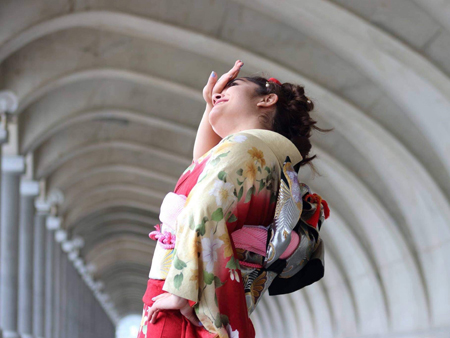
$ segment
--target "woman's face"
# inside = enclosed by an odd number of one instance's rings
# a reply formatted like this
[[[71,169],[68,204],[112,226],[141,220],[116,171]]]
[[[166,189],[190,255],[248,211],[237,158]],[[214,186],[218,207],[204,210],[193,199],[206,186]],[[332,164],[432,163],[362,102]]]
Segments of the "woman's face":
[[[259,118],[265,108],[265,104],[261,104],[263,97],[256,95],[257,84],[244,79],[237,78],[229,82],[220,94],[213,95],[213,107],[209,115],[209,121],[214,131],[222,138],[228,135],[242,130],[258,128],[265,129]]]

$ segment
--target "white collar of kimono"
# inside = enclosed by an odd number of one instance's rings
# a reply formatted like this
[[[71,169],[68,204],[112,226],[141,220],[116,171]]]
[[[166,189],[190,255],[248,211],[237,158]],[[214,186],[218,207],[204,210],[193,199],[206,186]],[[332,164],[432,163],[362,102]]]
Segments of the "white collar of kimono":
[[[259,138],[268,145],[277,157],[280,164],[282,166],[287,156],[289,156],[293,165],[294,165],[301,161],[302,157],[299,151],[292,141],[291,141],[286,137],[276,132],[270,130],[264,129],[249,129],[247,130],[240,131],[240,133],[248,133],[253,135]]]

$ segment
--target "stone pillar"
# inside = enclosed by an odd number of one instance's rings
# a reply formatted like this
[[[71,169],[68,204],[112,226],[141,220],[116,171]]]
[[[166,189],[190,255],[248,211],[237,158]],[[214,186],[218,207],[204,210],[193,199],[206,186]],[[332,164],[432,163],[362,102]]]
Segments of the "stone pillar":
[[[55,258],[54,264],[55,268],[54,275],[54,311],[53,326],[54,330],[53,333],[55,338],[63,338],[64,329],[63,324],[65,313],[65,309],[63,305],[64,295],[65,289],[66,291],[66,286],[64,282],[65,278],[65,255],[61,247],[61,243],[67,240],[67,231],[60,229],[55,232],[55,238],[56,242],[54,259]]]
[[[53,271],[53,302],[52,315],[53,319],[52,326],[53,331],[52,332],[52,338],[59,338],[60,320],[60,311],[59,307],[61,298],[60,295],[61,285],[60,271],[62,251],[57,242],[54,246],[53,264],[54,268]]]
[[[62,244],[62,248],[65,253],[67,253],[67,265],[66,269],[67,281],[68,282],[64,283],[66,290],[70,290],[66,294],[66,298],[61,301],[67,312],[65,325],[65,331],[71,334],[66,336],[69,338],[72,336],[77,337],[73,334],[76,330],[77,313],[76,311],[78,304],[78,299],[76,295],[79,275],[75,269],[75,265],[80,265],[79,258],[79,251],[84,245],[84,241],[81,237],[77,236],[69,240],[65,240]]]
[[[60,228],[61,220],[60,218],[53,216],[48,216],[46,220],[46,250],[45,261],[46,259],[45,268],[45,338],[59,338],[54,335],[55,318],[56,286],[57,279],[55,279],[59,270],[57,267],[57,257],[55,257],[60,249],[55,240],[55,230]]]
[[[1,113],[0,116],[1,121],[0,122],[0,173],[2,172],[2,145],[7,142],[8,138],[8,135],[6,123],[6,113]],[[0,296],[0,337],[2,336],[1,311],[1,293]],[[1,204],[1,179],[2,175],[0,174],[0,206]],[[0,264],[0,286],[1,284],[1,263]],[[1,241],[0,242],[0,262],[1,262]],[[0,222],[0,232],[1,230],[1,221]],[[0,212],[1,214],[1,209]],[[1,219],[1,215],[0,218]]]
[[[35,206],[36,208],[36,214],[34,220],[34,264],[33,287],[33,336],[37,338],[45,338],[46,308],[45,296],[46,276],[47,269],[46,262],[46,251],[50,249],[52,243],[47,243],[46,228],[46,219],[49,213],[49,206],[40,200],[36,200]]]
[[[33,269],[34,219],[34,199],[39,193],[39,182],[22,179],[20,189],[21,199],[20,204],[19,227],[19,284],[18,297],[19,301],[18,306],[18,332],[22,338],[32,338],[33,308]]]
[[[20,187],[20,176],[25,170],[25,162],[23,157],[19,156],[12,157],[3,157],[2,168],[1,205],[1,226],[0,245],[1,273],[0,277],[1,283],[0,287],[1,313],[1,325],[3,338],[17,338],[18,288],[18,265],[19,223]]]
[[[68,289],[67,272],[68,264],[67,255],[63,252],[61,255],[61,261],[60,268],[61,266],[60,275],[60,294],[59,311],[60,315],[59,317],[60,321],[58,338],[67,338],[67,331],[68,309],[68,301],[67,303],[68,295]]]
[[[54,279],[53,281],[54,274],[54,270],[53,259],[55,248],[54,235],[52,230],[47,229],[46,233],[46,237],[45,274],[45,338],[53,338],[53,303]]]

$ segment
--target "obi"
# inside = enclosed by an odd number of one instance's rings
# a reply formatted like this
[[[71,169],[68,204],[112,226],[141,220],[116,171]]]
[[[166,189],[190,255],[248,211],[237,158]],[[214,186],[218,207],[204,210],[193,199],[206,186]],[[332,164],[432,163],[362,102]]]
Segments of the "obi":
[[[153,256],[149,277],[153,279],[165,279],[167,275],[173,259],[174,250],[176,239],[176,221],[178,216],[184,208],[186,196],[177,194],[170,191],[165,197],[161,205],[159,218],[160,223],[155,226],[156,230],[149,233],[149,237],[157,242]],[[266,257],[267,247],[267,239],[269,226],[253,225],[244,225],[241,229],[234,231],[231,235],[234,244],[237,249],[248,251],[258,254],[259,256]],[[292,254],[298,245],[300,240],[297,234],[294,233],[288,246],[280,258],[286,258]],[[252,268],[262,268],[262,260],[259,262],[239,260],[240,265]]]

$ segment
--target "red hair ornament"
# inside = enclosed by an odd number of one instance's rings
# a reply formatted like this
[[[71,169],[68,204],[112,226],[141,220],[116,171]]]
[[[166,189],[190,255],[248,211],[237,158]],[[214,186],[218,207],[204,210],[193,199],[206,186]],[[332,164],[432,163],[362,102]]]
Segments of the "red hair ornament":
[[[275,78],[272,77],[267,80],[269,81],[267,82],[266,83],[266,87],[270,86],[269,85],[269,83],[268,82],[272,82],[277,84],[281,86],[282,85],[280,81]]]

